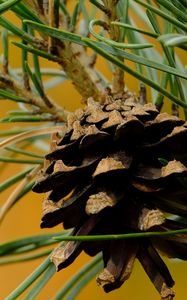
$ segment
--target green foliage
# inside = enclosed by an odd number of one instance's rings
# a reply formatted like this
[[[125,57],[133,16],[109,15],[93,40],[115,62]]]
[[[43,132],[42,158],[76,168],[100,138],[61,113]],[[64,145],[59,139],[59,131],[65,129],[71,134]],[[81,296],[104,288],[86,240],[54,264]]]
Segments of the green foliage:
[[[6,1],[2,1],[0,2],[4,2],[0,4],[0,14],[4,13],[5,12],[11,8],[12,7],[19,2],[21,1],[19,0],[10,0]]]

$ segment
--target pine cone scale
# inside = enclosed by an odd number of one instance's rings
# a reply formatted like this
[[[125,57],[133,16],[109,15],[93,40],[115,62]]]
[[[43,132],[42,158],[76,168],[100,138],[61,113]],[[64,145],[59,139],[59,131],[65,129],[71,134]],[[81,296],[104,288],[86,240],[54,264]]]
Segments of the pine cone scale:
[[[125,241],[118,241],[117,243],[115,242],[116,243],[111,242],[108,250],[105,250],[104,255],[104,256],[108,256],[108,260],[106,257],[105,267],[103,271],[97,276],[97,283],[103,287],[105,291],[106,292],[110,292],[110,291],[120,287],[130,276],[133,269],[134,263],[138,249],[138,244],[135,243],[131,241],[130,243]]]
[[[141,249],[138,254],[138,258],[143,267],[145,271],[160,294],[161,298],[161,299],[166,300],[172,299],[175,295],[171,287],[173,287],[174,283],[174,282],[166,266],[163,261],[157,260],[157,253],[153,252],[155,253],[150,252],[146,249]],[[156,260],[155,258],[156,255]]]
[[[51,259],[54,263],[58,271],[66,267],[73,262],[83,249],[83,243],[79,241],[71,241],[62,246],[58,247],[60,248],[55,249],[51,256]],[[93,215],[95,216],[92,216],[80,227],[78,231],[74,230],[74,235],[86,235],[90,233],[91,231],[99,221],[101,216],[97,215]]]
[[[52,227],[61,223],[64,222],[64,227],[67,228],[71,228],[77,226],[82,215],[80,212],[85,205],[90,193],[91,188],[92,190],[92,186],[91,184],[86,186],[81,190],[77,191],[77,188],[75,191],[75,196],[74,194],[64,201],[63,200],[58,201],[59,205],[58,205],[51,200],[49,202],[48,197],[44,200],[43,209],[44,214],[42,218],[41,228],[50,227]],[[84,211],[83,209],[83,213],[84,215]]]

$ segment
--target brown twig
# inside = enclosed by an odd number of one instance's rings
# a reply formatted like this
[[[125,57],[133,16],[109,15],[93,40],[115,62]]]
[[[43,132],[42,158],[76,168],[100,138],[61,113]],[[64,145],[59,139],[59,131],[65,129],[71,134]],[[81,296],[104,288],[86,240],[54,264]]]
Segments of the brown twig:
[[[142,83],[140,83],[140,89],[139,96],[140,94],[139,99],[140,104],[142,104],[143,105],[147,103],[147,99],[146,86]]]
[[[49,26],[54,27],[54,5],[53,0],[48,0],[48,14],[49,22]],[[48,38],[48,51],[49,53],[53,53],[54,41],[52,37],[50,35]]]
[[[90,64],[90,59],[85,50],[83,46],[77,45],[67,41],[60,41],[55,39],[55,46],[57,50],[57,54],[61,61],[60,64],[67,75],[72,81],[73,85],[82,96],[84,101],[85,100],[90,97],[92,97],[97,101],[102,101],[104,96],[104,89],[101,83],[101,81],[96,71]],[[48,15],[41,14],[41,9],[39,9],[38,1],[23,0],[24,3],[33,10],[36,11],[41,20],[46,24],[48,24]],[[65,17],[60,15],[60,21],[61,19],[60,27],[66,30],[69,30],[67,21]],[[48,41],[48,37],[41,34],[41,36],[44,40],[44,44]],[[42,50],[48,51],[43,48]]]
[[[177,105],[174,103],[172,103],[172,115],[178,117],[179,117],[179,109],[178,105]]]
[[[55,127],[45,128],[36,129],[24,132],[18,134],[10,137],[6,139],[1,142],[0,143],[0,148],[1,150],[8,146],[9,146],[18,142],[21,141],[25,140],[32,137],[46,134],[55,133],[63,134],[63,130],[62,126],[53,126]]]
[[[116,26],[109,24],[113,21],[114,21],[118,20],[117,9],[117,2],[118,4],[119,0],[103,0],[103,3],[105,7],[107,12],[106,17],[108,24],[109,29],[108,31],[111,38],[114,41],[122,42],[123,40],[121,39],[120,32],[120,28]],[[125,83],[124,82],[124,71],[122,70],[118,67],[114,65],[113,79],[112,82],[112,92],[115,94],[119,94],[124,92]],[[123,59],[119,58],[119,59],[123,61]]]
[[[68,112],[67,112],[61,107],[60,107],[55,103],[50,100],[50,107],[45,104],[42,98],[34,94],[32,91],[24,89],[22,85],[20,85],[17,81],[13,79],[8,75],[0,75],[0,88],[9,89],[13,91],[16,95],[24,99],[25,99],[26,103],[32,105],[33,105],[39,108],[41,113],[49,113],[53,115],[56,121],[62,122],[66,121],[67,116]]]

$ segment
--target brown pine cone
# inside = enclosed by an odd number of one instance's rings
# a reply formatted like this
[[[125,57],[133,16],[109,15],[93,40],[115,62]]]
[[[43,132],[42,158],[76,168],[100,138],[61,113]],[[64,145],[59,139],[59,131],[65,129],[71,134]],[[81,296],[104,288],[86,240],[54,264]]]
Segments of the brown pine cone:
[[[50,163],[32,190],[38,193],[48,192],[44,201],[41,227],[52,227],[62,222],[65,228],[74,228],[74,235],[89,235],[112,234],[152,231],[163,231],[186,228],[183,224],[165,217],[164,212],[179,216],[187,216],[187,188],[185,184],[187,176],[186,160],[187,146],[187,123],[177,117],[171,116],[166,113],[159,113],[153,104],[140,105],[134,95],[126,93],[124,97],[118,99],[108,98],[104,104],[100,104],[89,99],[86,108],[69,115],[65,136],[57,139],[54,151],[46,155],[46,160]],[[156,250],[172,258],[187,259],[187,235],[182,235],[128,240],[87,242],[73,241],[67,242],[53,252],[52,259],[58,271],[72,263],[82,250],[92,256],[102,251],[104,264],[104,270],[97,276],[97,282],[108,292],[121,286],[129,277],[132,271],[135,259],[137,258],[160,294],[162,299],[171,299],[175,296],[171,288],[174,282],[166,266]]]

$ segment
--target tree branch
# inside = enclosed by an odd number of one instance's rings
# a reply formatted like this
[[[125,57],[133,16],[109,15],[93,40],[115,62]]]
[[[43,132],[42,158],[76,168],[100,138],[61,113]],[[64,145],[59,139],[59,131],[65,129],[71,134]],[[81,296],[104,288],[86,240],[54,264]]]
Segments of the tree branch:
[[[61,60],[60,64],[67,75],[72,81],[73,84],[77,90],[82,96],[84,101],[85,100],[90,97],[93,97],[97,101],[102,101],[104,94],[104,89],[101,83],[101,79],[98,76],[96,71],[90,63],[90,59],[85,50],[83,46],[73,44],[69,42],[65,41],[63,42],[55,39],[53,43],[53,48],[55,44],[55,50],[58,53],[55,53]],[[45,24],[49,24],[49,19],[48,15],[44,14],[45,12],[41,10],[37,1],[24,0],[23,2],[32,10],[37,11],[37,13],[40,18]],[[60,16],[61,23],[58,25],[62,28],[69,31],[67,19],[62,15]],[[42,37],[46,42],[48,39],[48,37],[42,35]]]
[[[25,99],[27,104],[33,105],[39,108],[40,109],[40,113],[49,113],[53,115],[55,120],[61,122],[65,122],[67,117],[68,112],[64,111],[62,107],[59,106],[51,100],[50,99],[51,107],[46,106],[42,98],[33,93],[32,91],[24,89],[24,87],[17,82],[17,81],[13,79],[8,75],[0,75],[0,88],[5,89],[11,90],[18,96]]]
[[[117,4],[119,0],[103,0],[103,3],[105,7],[107,13],[105,13],[109,29],[109,33],[111,40],[118,42],[123,42],[120,35],[120,28],[117,26],[111,25],[112,20],[113,21],[117,21],[118,20],[117,9]],[[124,91],[125,84],[124,81],[124,71],[115,65],[114,66],[113,78],[112,83],[112,92],[116,94],[125,92]],[[123,61],[124,60],[120,58],[120,60],[122,60]]]

